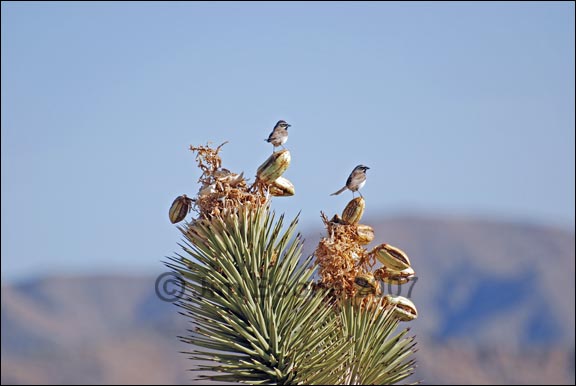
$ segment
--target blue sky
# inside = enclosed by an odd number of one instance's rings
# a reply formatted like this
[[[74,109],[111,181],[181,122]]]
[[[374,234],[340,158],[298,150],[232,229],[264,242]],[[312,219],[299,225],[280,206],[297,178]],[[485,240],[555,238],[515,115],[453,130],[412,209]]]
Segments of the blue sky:
[[[46,3],[2,2],[1,146],[2,176],[2,278],[10,280],[41,274],[146,271],[162,271],[159,261],[177,249],[178,233],[166,216],[173,198],[183,193],[195,195],[199,173],[188,146],[229,141],[222,151],[224,166],[251,176],[271,152],[271,146],[264,142],[276,120],[283,119],[292,124],[288,146],[293,161],[285,176],[295,184],[297,195],[274,200],[273,207],[291,217],[302,211],[301,230],[321,229],[320,212],[338,213],[352,196],[348,191],[334,198],[328,195],[342,186],[355,164],[371,166],[364,191],[368,212],[391,216],[403,213],[478,217],[542,223],[574,229],[574,4],[570,2],[487,3],[167,3]]]

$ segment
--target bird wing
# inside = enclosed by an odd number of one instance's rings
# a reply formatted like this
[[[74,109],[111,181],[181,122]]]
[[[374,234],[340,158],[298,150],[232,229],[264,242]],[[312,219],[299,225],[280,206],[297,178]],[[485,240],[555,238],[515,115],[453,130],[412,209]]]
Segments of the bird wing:
[[[270,142],[271,142],[278,138],[278,134],[276,130],[273,130],[270,134],[267,140],[266,138],[265,141]]]

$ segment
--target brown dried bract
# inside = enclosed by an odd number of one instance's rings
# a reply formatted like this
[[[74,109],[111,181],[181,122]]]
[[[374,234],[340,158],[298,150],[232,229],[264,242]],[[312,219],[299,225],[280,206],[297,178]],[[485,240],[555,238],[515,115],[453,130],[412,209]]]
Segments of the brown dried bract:
[[[344,224],[336,215],[332,220],[328,220],[325,214],[321,212],[321,216],[327,230],[327,236],[321,239],[315,252],[316,259],[316,263],[319,267],[320,281],[318,286],[330,289],[334,297],[351,297],[355,296],[354,279],[359,273],[368,272],[370,268],[374,265],[374,260],[370,258],[367,251],[358,242],[357,225],[351,224]]]
[[[201,218],[207,218],[235,213],[239,207],[248,204],[265,205],[268,200],[266,196],[257,192],[250,192],[246,181],[243,176],[243,173],[239,174],[233,173],[228,170],[221,167],[222,161],[218,153],[222,147],[226,142],[214,149],[209,146],[190,146],[190,150],[196,153],[196,160],[202,173],[198,181],[201,185],[197,196],[194,200],[194,210],[199,213]]]
[[[228,142],[226,141],[220,145],[215,149],[211,148],[208,143],[206,146],[197,146],[197,147],[190,145],[190,150],[197,153],[196,156],[196,160],[198,164],[198,167],[202,170],[203,174],[199,178],[198,182],[204,185],[207,185],[213,182],[213,177],[215,173],[221,166],[221,159],[218,154],[221,148]]]

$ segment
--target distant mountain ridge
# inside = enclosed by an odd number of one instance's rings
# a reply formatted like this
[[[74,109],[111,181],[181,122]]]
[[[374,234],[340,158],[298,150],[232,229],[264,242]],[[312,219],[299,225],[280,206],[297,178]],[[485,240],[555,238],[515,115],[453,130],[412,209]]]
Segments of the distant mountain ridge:
[[[361,222],[375,227],[376,238],[371,246],[384,242],[400,247],[408,253],[418,278],[410,296],[419,309],[420,318],[410,324],[419,342],[420,351],[416,356],[420,366],[415,379],[423,379],[428,383],[574,383],[574,340],[575,240],[573,232],[541,226],[460,219],[421,218],[410,216],[381,220],[377,217],[367,217]],[[94,276],[90,277],[45,278],[2,287],[1,325],[2,383],[111,383],[179,384],[190,383],[191,373],[184,371],[194,364],[178,351],[190,349],[177,341],[177,336],[186,334],[189,324],[174,305],[159,300],[154,289],[155,277]],[[320,226],[306,235],[305,252],[312,252],[323,231]],[[515,376],[511,366],[526,368]],[[495,356],[501,358],[497,365],[488,363]],[[448,367],[461,369],[448,375]],[[408,289],[403,286],[400,293],[406,297]]]

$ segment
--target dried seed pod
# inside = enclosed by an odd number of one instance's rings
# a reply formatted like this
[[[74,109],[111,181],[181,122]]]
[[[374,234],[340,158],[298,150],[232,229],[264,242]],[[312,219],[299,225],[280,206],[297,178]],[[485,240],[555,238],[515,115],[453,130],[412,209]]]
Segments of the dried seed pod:
[[[398,248],[391,246],[387,244],[380,244],[371,251],[371,254],[374,254],[379,261],[386,267],[393,270],[400,271],[410,267],[410,261],[406,253]]]
[[[290,152],[285,149],[278,152],[273,153],[257,170],[257,178],[261,181],[271,183],[279,177],[286,171],[289,166],[291,159]]]
[[[351,224],[357,224],[360,220],[363,214],[365,207],[365,200],[361,197],[357,197],[350,201],[345,208],[342,213],[342,218],[346,223]]]
[[[360,273],[355,277],[354,281],[354,285],[356,289],[356,293],[361,296],[364,296],[370,294],[375,294],[377,290],[377,283],[372,273]]]
[[[385,295],[385,302],[394,306],[393,311],[395,315],[399,320],[404,321],[409,321],[413,320],[417,318],[418,314],[416,307],[413,302],[406,298],[401,296],[397,296]]]
[[[269,186],[270,195],[280,197],[289,196],[293,196],[295,193],[295,189],[293,184],[287,179],[283,177],[279,177],[272,182]]]
[[[414,270],[410,267],[400,271],[391,270],[385,269],[385,273],[381,276],[381,280],[386,283],[393,284],[405,284],[413,278],[415,274]]]
[[[358,224],[356,228],[356,233],[358,238],[357,240],[359,244],[364,245],[370,243],[374,238],[375,237],[373,228],[371,226],[367,225]]]
[[[189,198],[184,194],[175,199],[172,204],[169,211],[169,217],[172,224],[177,223],[183,220],[190,211],[192,206],[192,199]]]
[[[373,290],[369,288],[365,288],[357,287],[356,290],[356,295],[360,297],[362,297],[375,294],[374,290]]]

